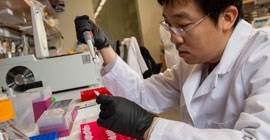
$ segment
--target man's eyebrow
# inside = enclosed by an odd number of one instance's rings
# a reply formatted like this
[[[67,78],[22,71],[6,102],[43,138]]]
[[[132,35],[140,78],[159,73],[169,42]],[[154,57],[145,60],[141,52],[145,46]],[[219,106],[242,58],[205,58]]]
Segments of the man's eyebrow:
[[[177,13],[173,15],[172,16],[173,19],[181,18],[192,19],[188,13],[184,12],[179,12],[181,13]],[[162,16],[166,19],[167,18],[165,14],[162,14]]]
[[[179,12],[181,13],[177,13],[172,16],[175,20],[175,18],[179,18],[184,19],[182,18],[187,19],[191,19],[191,17],[188,13],[184,12]]]

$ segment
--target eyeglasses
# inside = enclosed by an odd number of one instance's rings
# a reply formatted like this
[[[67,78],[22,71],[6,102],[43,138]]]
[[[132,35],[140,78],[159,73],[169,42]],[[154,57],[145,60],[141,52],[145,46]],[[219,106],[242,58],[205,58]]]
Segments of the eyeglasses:
[[[207,14],[207,15],[198,20],[196,23],[194,23],[185,29],[182,28],[172,27],[165,22],[164,20],[160,22],[160,24],[165,30],[170,31],[170,30],[174,32],[175,34],[180,35],[185,35],[186,32],[194,27],[199,24],[211,14]]]

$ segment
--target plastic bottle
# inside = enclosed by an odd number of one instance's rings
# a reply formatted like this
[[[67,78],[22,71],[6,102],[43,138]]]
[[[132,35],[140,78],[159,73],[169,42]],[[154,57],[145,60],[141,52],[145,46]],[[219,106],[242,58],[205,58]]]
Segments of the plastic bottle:
[[[29,47],[28,38],[24,35],[22,35],[23,43],[23,53],[24,55],[28,55],[29,53]]]
[[[11,100],[9,99],[2,99],[4,100],[0,100],[0,139],[3,140],[29,140],[29,138],[23,133],[15,127],[14,127],[12,118],[13,119],[15,115]]]
[[[14,57],[16,52],[16,46],[14,41],[12,41],[11,44],[11,49],[12,57]]]

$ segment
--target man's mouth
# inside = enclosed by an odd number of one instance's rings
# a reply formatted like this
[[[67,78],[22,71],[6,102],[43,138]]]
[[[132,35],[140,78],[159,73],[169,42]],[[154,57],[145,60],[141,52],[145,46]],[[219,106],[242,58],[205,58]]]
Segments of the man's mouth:
[[[187,51],[177,51],[179,52],[179,56],[182,57],[184,57],[189,54]]]

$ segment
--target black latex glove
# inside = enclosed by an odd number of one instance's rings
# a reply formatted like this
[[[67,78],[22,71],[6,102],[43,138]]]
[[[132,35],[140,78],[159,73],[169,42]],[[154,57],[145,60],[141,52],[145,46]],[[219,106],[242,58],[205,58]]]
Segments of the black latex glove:
[[[145,132],[150,126],[152,123],[153,119],[155,115],[148,112],[135,103],[128,100],[122,97],[105,95],[99,95],[97,98],[96,103],[101,104],[100,107],[101,111],[98,118],[97,123],[98,125],[106,128],[120,134],[124,134],[124,135],[133,137],[141,140],[142,139]]]
[[[86,44],[86,41],[84,39],[83,32],[86,31],[92,31],[92,32],[94,36],[94,46],[99,50],[113,43],[110,40],[102,30],[96,25],[91,21],[87,15],[83,15],[81,16],[77,16],[74,21],[75,25],[77,40],[81,42]]]

